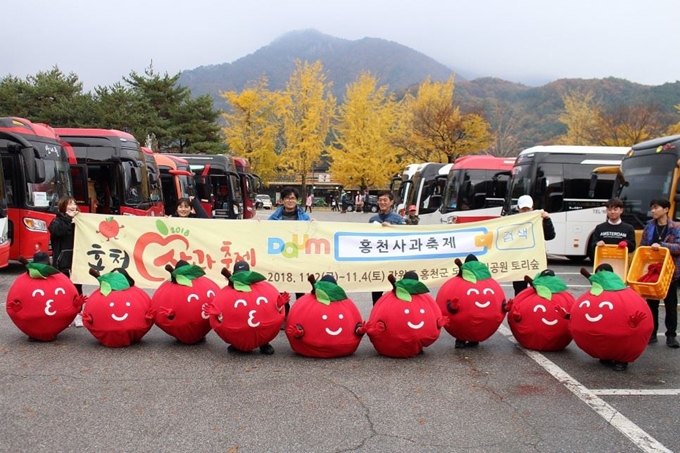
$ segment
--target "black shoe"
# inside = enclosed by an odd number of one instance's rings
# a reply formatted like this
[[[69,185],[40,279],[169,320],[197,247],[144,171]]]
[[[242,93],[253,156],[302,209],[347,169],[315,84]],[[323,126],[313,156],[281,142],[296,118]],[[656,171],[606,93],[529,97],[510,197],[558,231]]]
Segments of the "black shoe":
[[[658,343],[658,338],[656,334],[653,334],[650,338],[648,342],[648,344]]]
[[[477,347],[479,344],[479,342],[475,342],[469,341],[467,342],[466,343],[466,347]]]
[[[624,371],[627,369],[628,363],[622,362],[618,362],[618,361],[614,363],[613,371]]]
[[[232,345],[228,345],[228,349],[227,347],[228,352],[233,353],[240,352],[237,348]]]
[[[667,346],[668,346],[672,348],[680,348],[680,345],[677,340],[676,337],[667,337],[666,342]]]
[[[600,358],[599,363],[605,366],[615,366],[617,362],[607,359],[601,359]]]
[[[455,340],[455,348],[460,349],[465,348],[466,346],[466,342],[462,340]]]
[[[264,345],[259,348],[261,354],[267,355],[271,355],[274,354],[275,351],[273,347],[269,343]]]

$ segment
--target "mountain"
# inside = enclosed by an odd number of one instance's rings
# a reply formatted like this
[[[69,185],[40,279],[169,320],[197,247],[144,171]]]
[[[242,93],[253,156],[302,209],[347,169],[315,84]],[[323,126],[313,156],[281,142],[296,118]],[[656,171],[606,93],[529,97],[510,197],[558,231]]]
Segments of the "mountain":
[[[213,98],[216,108],[227,109],[227,104],[219,95],[220,91],[240,91],[249,83],[266,74],[271,90],[282,90],[295,68],[295,59],[312,62],[321,60],[328,81],[332,82],[332,92],[341,103],[347,84],[354,81],[364,71],[369,71],[378,78],[380,85],[386,85],[400,96],[405,90],[415,91],[420,83],[429,77],[434,81],[444,81],[455,75],[455,102],[465,112],[479,112],[484,114],[495,130],[498,122],[494,117],[500,108],[505,115],[511,115],[518,128],[514,133],[518,150],[538,144],[551,144],[557,136],[565,132],[564,125],[558,121],[563,109],[562,94],[574,90],[584,92],[593,91],[595,100],[605,106],[632,106],[638,103],[653,105],[658,111],[658,120],[663,128],[680,120],[674,105],[680,105],[680,81],[659,86],[647,86],[612,77],[603,79],[562,79],[534,87],[490,77],[483,77],[468,80],[460,75],[469,73],[464,70],[454,70],[415,50],[394,42],[376,38],[365,38],[353,41],[325,35],[315,30],[303,30],[288,33],[254,52],[233,62],[200,67],[182,72],[178,83],[187,86],[194,96],[208,94]]]
[[[314,30],[302,30],[288,33],[254,52],[233,62],[201,67],[181,72],[179,83],[190,88],[193,95],[209,94],[214,98],[216,108],[224,108],[225,104],[218,91],[241,91],[249,81],[257,80],[262,75],[267,75],[270,90],[282,90],[295,68],[295,60],[314,62],[318,60],[322,62],[328,80],[333,82],[332,92],[340,101],[344,96],[347,84],[354,81],[363,71],[369,71],[379,79],[379,85],[387,85],[394,90],[401,89],[418,84],[429,76],[435,81],[445,81],[454,74],[453,70],[425,55],[401,44],[377,38],[365,38],[354,41],[329,36]]]

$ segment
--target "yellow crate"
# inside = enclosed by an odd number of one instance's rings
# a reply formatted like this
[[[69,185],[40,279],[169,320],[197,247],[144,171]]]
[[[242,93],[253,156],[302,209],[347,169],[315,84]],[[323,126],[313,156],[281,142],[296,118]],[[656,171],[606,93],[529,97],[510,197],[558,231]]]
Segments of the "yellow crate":
[[[611,265],[615,274],[616,273],[625,283],[628,271],[629,258],[628,247],[621,248],[617,245],[608,244],[597,247],[595,247],[595,251],[593,265],[593,272],[601,264],[607,263]]]
[[[641,246],[636,249],[633,258],[627,277],[627,282],[630,287],[643,297],[651,299],[663,300],[666,296],[669,287],[673,277],[675,269],[675,265],[668,248],[661,248],[657,251],[653,251],[650,246]],[[640,282],[639,279],[647,273],[649,265],[654,263],[662,263],[662,269],[657,282]]]

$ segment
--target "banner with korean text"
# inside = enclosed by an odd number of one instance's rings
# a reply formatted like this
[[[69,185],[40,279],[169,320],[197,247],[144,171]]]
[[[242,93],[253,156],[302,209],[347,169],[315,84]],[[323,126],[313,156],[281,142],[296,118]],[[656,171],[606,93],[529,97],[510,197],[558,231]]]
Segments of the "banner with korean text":
[[[405,271],[414,270],[428,287],[438,287],[459,271],[454,259],[464,260],[468,254],[473,254],[489,267],[493,277],[500,281],[522,280],[525,275],[533,276],[547,266],[540,210],[487,221],[455,225],[387,226],[365,223],[192,219],[81,214],[75,218],[76,230],[72,278],[75,282],[95,285],[97,280],[88,273],[91,268],[105,274],[116,268],[125,268],[139,287],[156,288],[171,275],[164,269],[167,264],[174,266],[179,259],[201,266],[212,279],[223,287],[227,282],[220,272],[225,267],[231,271],[237,260],[247,261],[252,269],[262,274],[281,291],[308,292],[311,288],[307,275],[314,275],[318,281],[323,274],[332,274],[346,291],[374,291],[389,290],[391,286],[387,278],[391,272],[399,280]]]

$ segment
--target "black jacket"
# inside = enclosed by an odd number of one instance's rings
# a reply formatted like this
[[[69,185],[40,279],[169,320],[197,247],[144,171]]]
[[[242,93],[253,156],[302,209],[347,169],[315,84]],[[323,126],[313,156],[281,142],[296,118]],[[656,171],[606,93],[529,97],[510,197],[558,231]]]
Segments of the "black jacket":
[[[52,260],[53,266],[60,270],[70,270],[72,263],[73,251],[74,243],[75,225],[70,217],[62,213],[58,213],[49,226],[51,244],[53,255]]]

